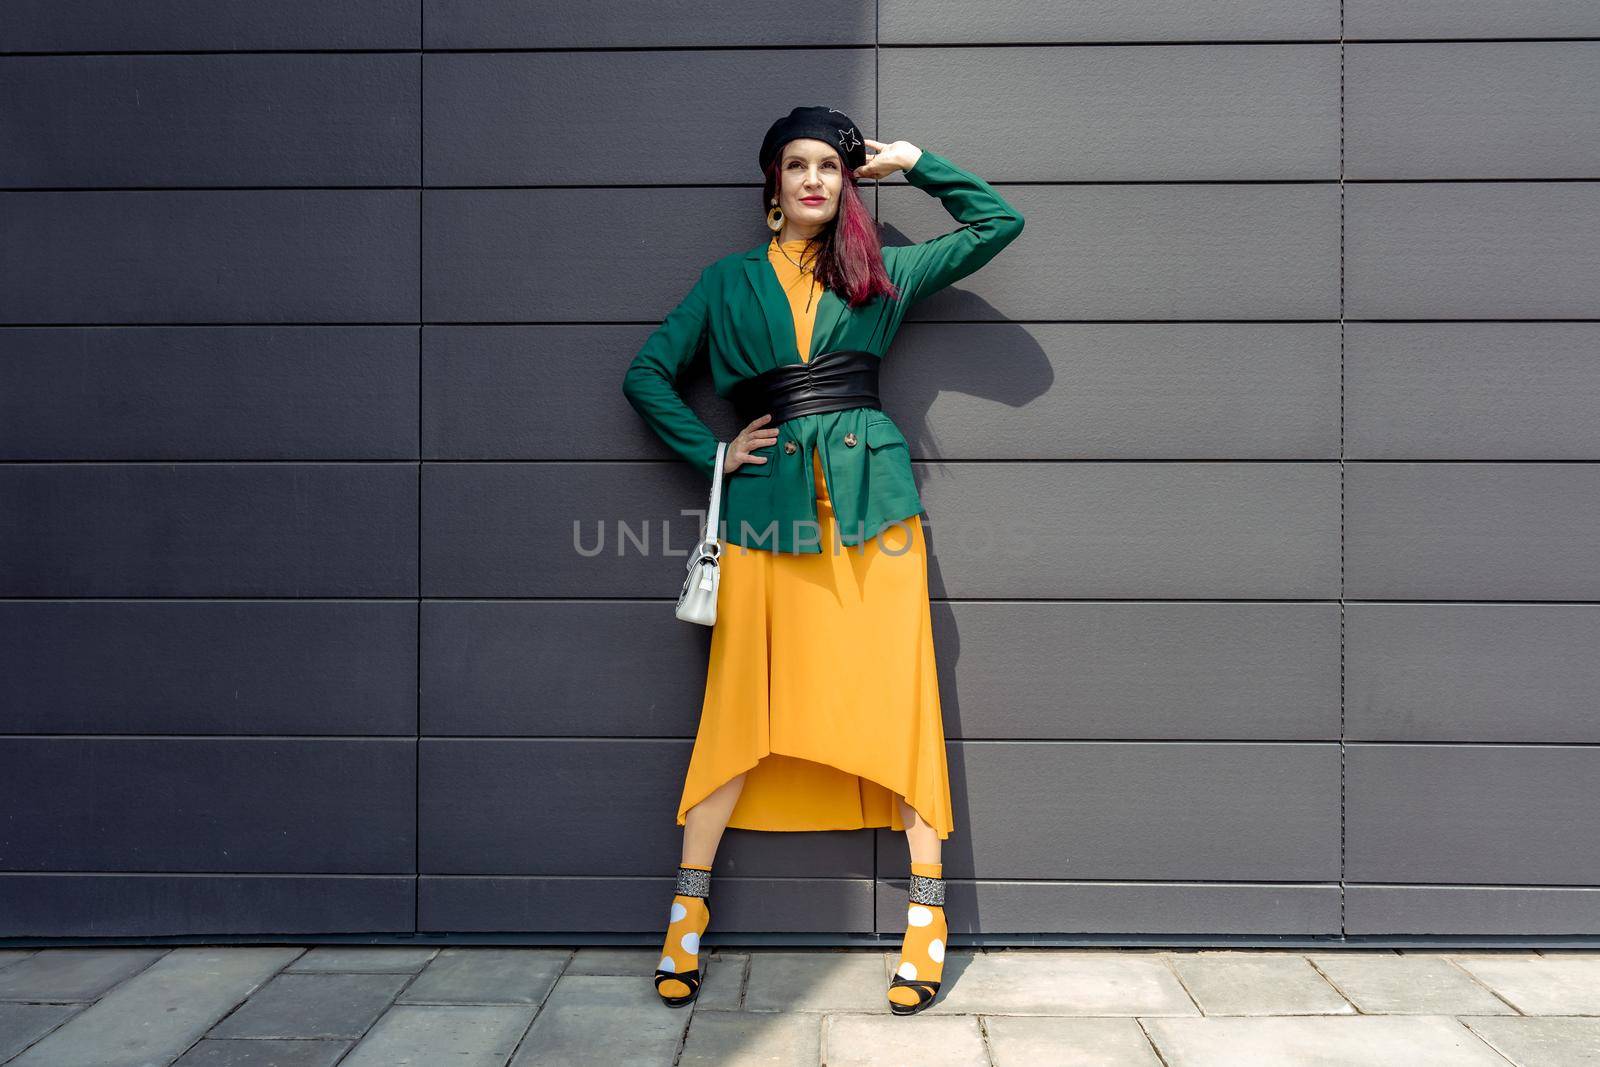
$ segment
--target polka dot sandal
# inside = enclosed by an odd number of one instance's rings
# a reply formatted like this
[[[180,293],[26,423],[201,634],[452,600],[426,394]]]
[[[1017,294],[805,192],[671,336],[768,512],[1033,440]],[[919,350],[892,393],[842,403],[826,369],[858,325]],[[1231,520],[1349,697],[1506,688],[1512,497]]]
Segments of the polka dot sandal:
[[[913,864],[907,914],[907,929],[900,962],[887,991],[891,1011],[897,1015],[912,1015],[930,1006],[940,989],[948,930],[943,908],[945,887],[942,877],[942,864]]]
[[[706,972],[699,960],[700,939],[709,923],[709,868],[685,865],[678,869],[677,892],[671,904],[668,928],[660,962],[654,974],[655,987],[663,1002],[670,1007],[681,1007],[695,1000]]]

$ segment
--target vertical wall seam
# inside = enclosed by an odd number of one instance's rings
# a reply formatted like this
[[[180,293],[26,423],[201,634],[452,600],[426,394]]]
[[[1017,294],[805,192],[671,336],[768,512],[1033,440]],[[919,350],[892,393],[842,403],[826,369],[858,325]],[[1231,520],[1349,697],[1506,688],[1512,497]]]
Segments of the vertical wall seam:
[[[414,807],[413,934],[420,934],[420,791],[422,668],[422,620],[423,454],[423,285],[424,268],[423,253],[424,228],[423,203],[425,180],[425,100],[423,88],[425,73],[425,2],[419,6],[418,91],[418,259],[417,364],[418,400],[417,433],[416,594],[415,609],[416,647],[415,731],[414,744]]]
[[[1340,0],[1339,25],[1339,472],[1339,757],[1339,830],[1340,838],[1339,895],[1340,939],[1348,938],[1346,915],[1346,865],[1347,859],[1346,798],[1346,665],[1345,532],[1346,507],[1345,380],[1345,104],[1345,0]]]

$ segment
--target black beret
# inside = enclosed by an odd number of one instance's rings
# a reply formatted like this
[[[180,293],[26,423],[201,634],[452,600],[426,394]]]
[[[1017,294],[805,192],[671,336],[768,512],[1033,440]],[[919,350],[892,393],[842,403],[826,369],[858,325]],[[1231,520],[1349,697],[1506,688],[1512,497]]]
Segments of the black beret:
[[[795,107],[789,115],[774,122],[764,137],[758,157],[763,173],[786,143],[797,138],[813,138],[824,141],[834,147],[852,173],[866,163],[866,150],[863,139],[858,129],[849,117],[836,109],[817,106]]]

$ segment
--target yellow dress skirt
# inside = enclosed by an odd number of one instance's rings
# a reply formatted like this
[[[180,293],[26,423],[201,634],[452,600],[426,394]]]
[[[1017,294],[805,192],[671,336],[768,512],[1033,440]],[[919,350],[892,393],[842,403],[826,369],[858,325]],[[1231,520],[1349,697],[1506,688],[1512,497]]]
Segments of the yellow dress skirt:
[[[819,454],[812,455],[821,544],[820,553],[782,553],[724,543],[716,625],[713,629],[702,712],[676,819],[683,826],[686,811],[741,772],[749,772],[728,825],[737,828],[780,831],[846,830],[873,827],[905,828],[895,794],[902,796],[943,839],[954,829],[927,585],[927,556],[920,516],[913,516],[858,546],[841,546]]]

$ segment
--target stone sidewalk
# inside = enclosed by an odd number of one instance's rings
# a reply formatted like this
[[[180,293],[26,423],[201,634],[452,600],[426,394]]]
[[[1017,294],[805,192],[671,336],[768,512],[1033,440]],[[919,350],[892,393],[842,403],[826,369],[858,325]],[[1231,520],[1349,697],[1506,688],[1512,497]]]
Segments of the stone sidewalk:
[[[0,1062],[12,1067],[332,1067],[450,1067],[828,1065],[1214,1067],[1348,1065],[1567,1067],[1600,1063],[1600,951],[1550,951],[1006,949],[949,952],[939,1003],[912,1019],[890,1015],[883,993],[898,952],[851,950],[711,952],[701,997],[691,1008],[671,1010],[658,1003],[648,976],[657,960],[653,949],[437,948],[288,946],[0,950]]]

